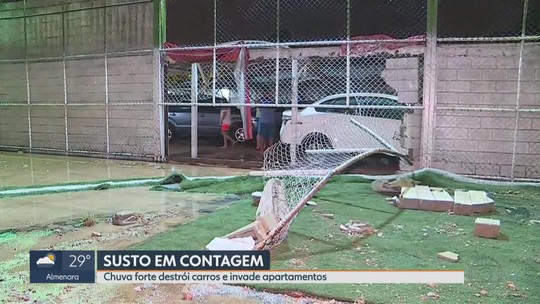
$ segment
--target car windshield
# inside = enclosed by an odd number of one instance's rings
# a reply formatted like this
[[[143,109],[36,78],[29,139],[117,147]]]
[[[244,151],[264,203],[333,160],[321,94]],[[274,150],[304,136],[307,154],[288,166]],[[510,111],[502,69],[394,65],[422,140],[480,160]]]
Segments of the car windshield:
[[[369,108],[360,108],[358,112],[361,116],[377,117],[381,118],[396,119],[402,119],[406,111],[402,108],[394,108],[396,107],[403,106],[402,104],[395,100],[388,98],[376,96],[365,96],[356,98],[358,105],[362,106],[366,106],[371,107]],[[375,106],[376,108],[370,108]]]

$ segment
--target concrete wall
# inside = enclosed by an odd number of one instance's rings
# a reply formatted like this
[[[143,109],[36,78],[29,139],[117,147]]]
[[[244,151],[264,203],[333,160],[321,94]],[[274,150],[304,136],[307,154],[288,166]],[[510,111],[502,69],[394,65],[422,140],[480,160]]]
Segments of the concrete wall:
[[[422,72],[423,67],[418,57],[402,57],[404,58],[386,59],[386,67],[382,74],[382,76],[388,85],[389,85],[397,91],[398,99],[401,103],[405,103],[414,105],[421,106],[420,96],[422,79]],[[418,160],[420,156],[421,126],[422,110],[414,110],[414,113],[407,113],[404,118],[401,133],[401,146],[412,160]]]
[[[4,33],[16,31],[16,35],[5,35],[0,38],[0,60],[11,59],[24,59],[24,21],[27,28],[28,87],[29,97],[27,91],[26,66],[25,61],[0,63],[0,101],[25,104],[20,106],[0,106],[0,146],[29,147],[44,149],[120,153],[151,157],[159,155],[159,126],[154,84],[155,74],[153,61],[154,19],[152,2],[125,5],[103,8],[105,4],[125,3],[130,1],[111,0],[103,1],[29,0],[27,4],[27,14],[46,13],[51,14],[16,19],[0,20],[0,31]],[[22,16],[19,2],[0,7],[0,16]],[[26,104],[29,98],[32,105],[29,110]],[[31,135],[29,129],[28,112],[30,115]],[[60,58],[66,54],[65,62]],[[105,49],[109,54],[106,60]],[[141,51],[137,53],[124,52]]]
[[[435,137],[435,148],[437,152],[433,159],[435,167],[458,173],[499,176],[510,176],[513,156],[516,121],[516,113],[495,111],[499,109],[515,109],[517,100],[519,55],[519,44],[490,44],[488,45],[452,45],[440,46],[438,50],[438,69],[437,108],[446,107],[453,107],[465,109],[473,107],[489,108],[494,111],[453,111],[437,110]],[[515,163],[515,177],[540,178],[540,113],[520,113],[518,124]],[[521,90],[519,104],[521,108],[540,108],[540,44],[532,43],[525,46],[524,51]]]

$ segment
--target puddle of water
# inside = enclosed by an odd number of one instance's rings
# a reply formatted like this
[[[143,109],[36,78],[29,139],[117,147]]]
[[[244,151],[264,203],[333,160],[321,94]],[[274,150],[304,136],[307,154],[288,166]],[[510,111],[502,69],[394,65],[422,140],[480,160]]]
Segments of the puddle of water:
[[[173,192],[148,191],[147,187],[133,188],[115,189],[100,191],[66,193],[8,198],[0,200],[0,231],[11,229],[23,229],[35,226],[44,226],[48,224],[71,220],[80,222],[83,217],[90,215],[110,215],[116,212],[126,210],[141,213],[158,211],[162,212],[171,207],[189,210],[185,216],[199,216],[199,209],[212,210],[235,200],[221,195]]]
[[[220,176],[246,174],[247,170],[213,167],[205,167],[182,165],[174,165],[159,163],[98,159],[58,156],[0,152],[0,187],[5,187],[39,185],[102,180],[168,176],[176,171],[189,176]]]

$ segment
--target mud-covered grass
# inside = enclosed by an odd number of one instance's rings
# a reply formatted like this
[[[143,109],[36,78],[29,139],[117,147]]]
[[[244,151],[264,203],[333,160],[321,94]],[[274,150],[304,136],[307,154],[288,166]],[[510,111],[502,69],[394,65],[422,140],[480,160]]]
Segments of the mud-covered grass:
[[[315,198],[318,206],[307,206],[300,214],[292,226],[287,240],[272,251],[272,269],[326,269],[330,270],[349,269],[367,270],[372,269],[442,270],[447,269],[464,270],[466,274],[466,284],[447,285],[335,284],[314,285],[278,284],[256,286],[260,288],[287,291],[294,290],[325,297],[353,301],[363,297],[369,303],[416,303],[435,300],[439,303],[540,303],[540,291],[537,287],[540,279],[540,225],[533,220],[540,220],[540,191],[534,187],[505,187],[458,182],[443,176],[429,175],[414,176],[424,184],[452,189],[460,188],[486,190],[496,202],[497,213],[488,216],[502,221],[501,236],[499,240],[484,239],[473,236],[475,218],[423,211],[401,211],[386,202],[385,198],[371,190],[371,185],[364,179],[349,176],[334,178]],[[201,249],[216,236],[222,236],[254,220],[255,209],[247,197],[230,206],[152,238],[134,248],[156,250]],[[245,178],[233,184],[227,184],[220,181],[197,180],[198,187],[188,187],[187,191],[216,192],[221,193],[237,186],[244,193],[261,190],[263,186],[259,179]],[[352,237],[342,234],[338,226],[350,220],[359,220],[371,223],[379,232],[369,237]],[[460,255],[459,262],[453,263],[437,259],[437,252],[452,251]],[[334,219],[323,218],[322,213],[334,213]]]

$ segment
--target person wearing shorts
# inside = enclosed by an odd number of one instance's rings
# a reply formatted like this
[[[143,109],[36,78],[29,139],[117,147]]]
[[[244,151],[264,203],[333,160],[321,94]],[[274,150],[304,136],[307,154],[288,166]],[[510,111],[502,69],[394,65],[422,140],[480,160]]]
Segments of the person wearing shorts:
[[[272,146],[274,143],[276,127],[276,117],[275,108],[265,107],[260,108],[259,126],[258,131],[258,135],[261,139],[261,150],[263,151]],[[263,101],[264,104],[271,104],[272,102],[269,98]]]
[[[227,107],[222,109],[220,115],[221,133],[223,137],[224,143],[224,145],[220,148],[228,148],[228,142],[231,142],[231,145],[235,146],[236,142],[229,134],[229,133],[231,125],[231,109]]]

